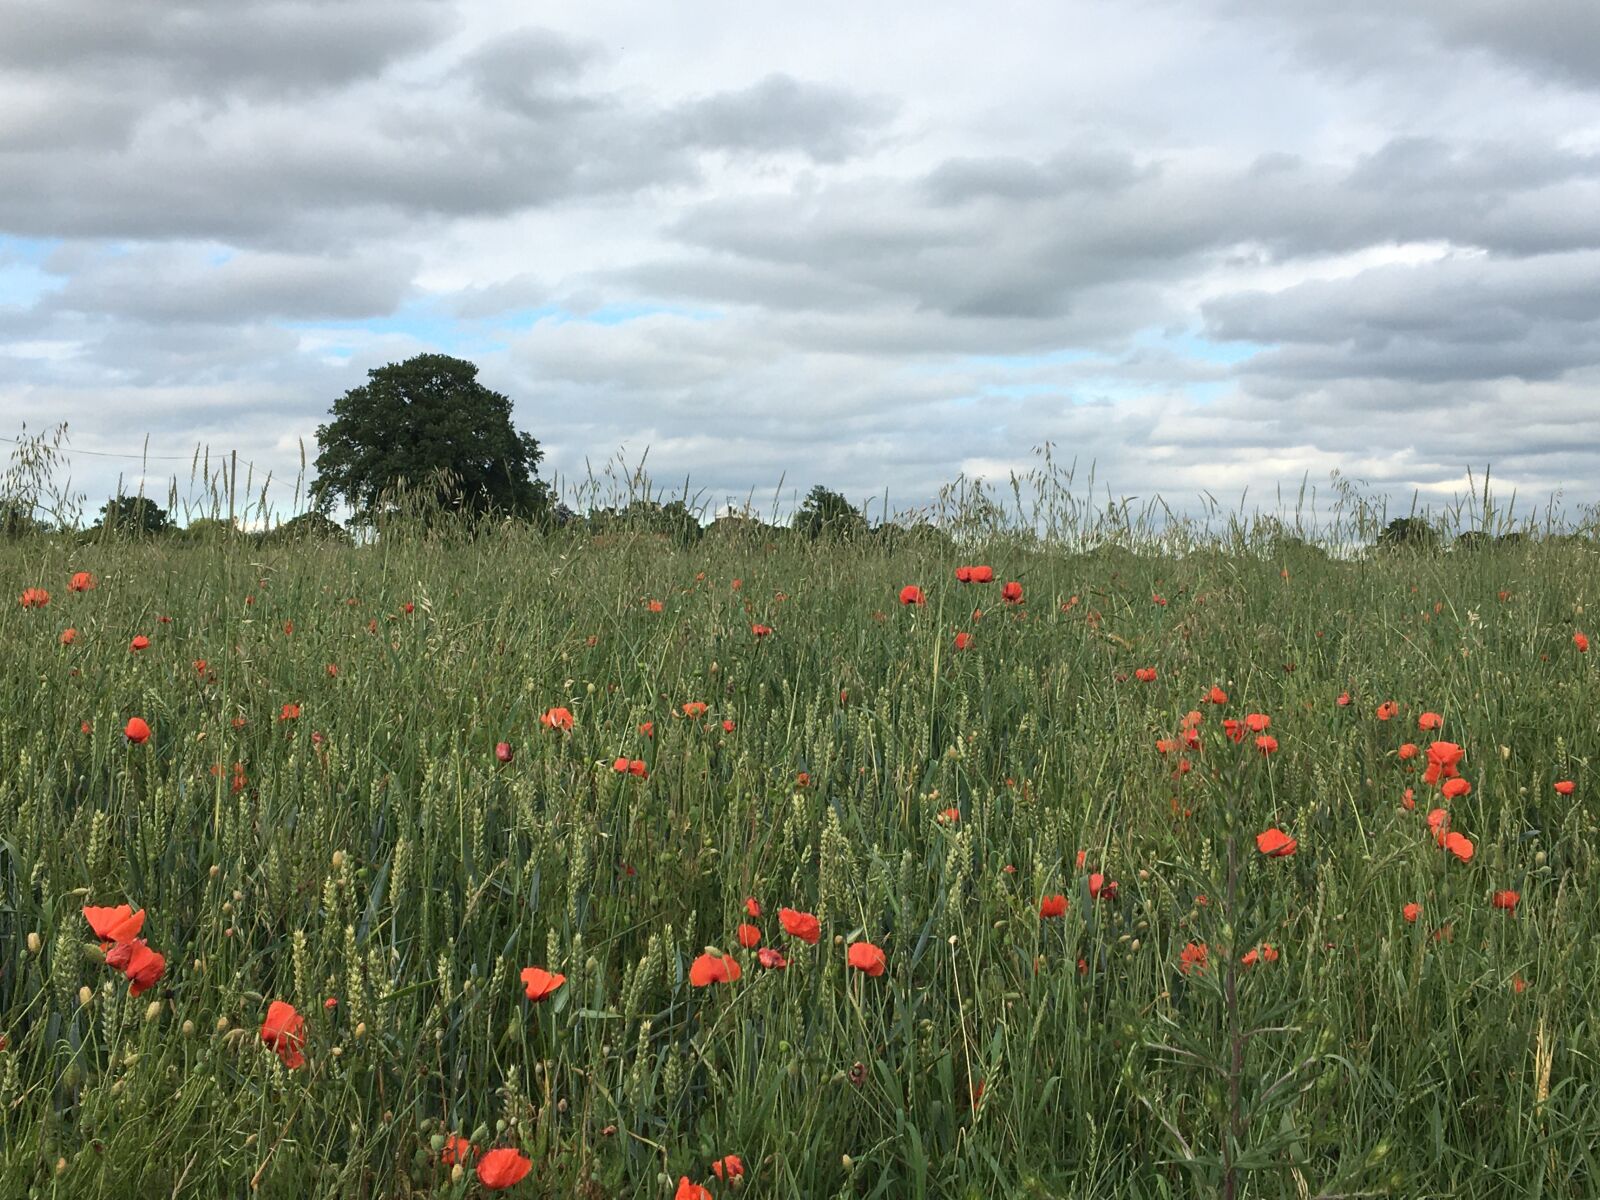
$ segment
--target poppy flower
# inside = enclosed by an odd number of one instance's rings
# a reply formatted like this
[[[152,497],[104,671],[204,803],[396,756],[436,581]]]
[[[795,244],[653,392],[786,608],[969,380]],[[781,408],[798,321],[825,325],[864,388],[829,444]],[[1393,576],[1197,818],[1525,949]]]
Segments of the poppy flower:
[[[1058,893],[1044,896],[1040,902],[1039,914],[1041,918],[1056,918],[1064,916],[1069,906],[1066,896]]]
[[[551,707],[540,718],[542,724],[549,728],[567,731],[573,730],[574,718],[570,710],[565,707]]]
[[[1091,873],[1088,878],[1088,888],[1091,899],[1115,900],[1117,896],[1118,884],[1114,881],[1107,880],[1102,873]]]
[[[741,1159],[736,1155],[730,1154],[712,1164],[711,1168],[712,1172],[719,1180],[726,1181],[737,1179],[744,1175],[745,1169]]]
[[[654,599],[647,600],[647,610],[652,613],[661,613],[664,609],[664,605],[660,600]]]
[[[703,988],[715,983],[730,983],[738,980],[742,973],[740,966],[732,956],[714,953],[702,953],[692,962],[689,974],[689,981],[692,987]]]
[[[76,629],[68,627],[60,633],[59,641],[61,645],[71,645],[76,640],[77,634]]]
[[[988,583],[993,581],[994,573],[991,567],[984,565],[976,565],[971,568],[971,583]]]
[[[1397,756],[1400,760],[1405,761],[1414,758],[1420,752],[1416,744],[1407,742],[1402,744],[1398,749]]]
[[[761,966],[766,969],[786,969],[788,961],[783,954],[774,948],[761,948],[757,953],[757,958]]]
[[[1442,778],[1449,778],[1458,775],[1458,766],[1464,755],[1464,749],[1455,743],[1435,741],[1427,749],[1427,767],[1423,775],[1424,782],[1431,785],[1436,783]]]
[[[899,600],[902,605],[925,605],[925,597],[920,587],[913,585],[907,585],[900,590]]]
[[[1254,948],[1241,957],[1241,963],[1246,966],[1253,966],[1260,962],[1271,963],[1278,961],[1280,956],[1276,948],[1267,943],[1263,943],[1260,947]]]
[[[713,1200],[712,1194],[708,1189],[701,1185],[693,1183],[687,1176],[682,1176],[674,1195],[674,1200]]]
[[[467,1164],[477,1155],[477,1149],[468,1139],[452,1133],[447,1138],[441,1153],[441,1162],[448,1167],[458,1163]]]
[[[1258,749],[1262,754],[1267,755],[1274,753],[1278,750],[1279,744],[1276,738],[1271,735],[1262,734],[1256,738],[1255,743]]]
[[[412,602],[405,602],[402,606],[402,611],[408,615],[413,614],[415,610],[415,604]]]
[[[1152,593],[1151,597],[1151,601],[1158,606],[1165,607],[1168,605],[1167,599],[1158,593]]]
[[[1158,754],[1167,755],[1175,752],[1179,749],[1179,744],[1176,740],[1162,738],[1157,740],[1155,744],[1155,748]]]
[[[1008,581],[1003,587],[1001,593],[1002,600],[1011,604],[1018,604],[1022,602],[1023,596],[1022,585],[1017,581]]]
[[[625,757],[617,757],[613,763],[613,770],[619,774],[624,774],[628,772],[630,760]]]
[[[811,783],[811,778],[808,772],[804,771],[799,771],[796,775],[796,786],[803,789],[809,787]]]
[[[1271,827],[1257,835],[1256,842],[1259,852],[1269,857],[1285,857],[1295,854],[1298,845],[1297,841],[1276,827]]]
[[[1407,787],[1403,793],[1401,802],[1403,807],[1408,811],[1413,810],[1415,805],[1414,794],[1414,789]]]
[[[97,586],[97,579],[88,571],[79,571],[72,575],[68,588],[73,592],[83,592],[92,589]]]
[[[1224,718],[1222,725],[1225,735],[1230,740],[1236,743],[1242,742],[1247,733],[1243,723],[1231,718]]]
[[[639,778],[648,778],[648,768],[644,760],[634,759],[629,762],[627,769],[630,774]]]
[[[653,738],[654,734],[654,725],[652,721],[645,721],[638,726],[638,732],[645,737],[649,738]]]
[[[284,721],[297,720],[301,714],[301,709],[299,704],[293,703],[284,703],[281,708],[279,718],[280,721]]]
[[[304,1065],[305,1060],[302,1051],[305,1041],[305,1021],[291,1003],[275,999],[270,1004],[260,1032],[261,1040],[277,1053],[287,1068],[294,1069]]]
[[[131,981],[130,995],[136,997],[155,984],[164,973],[166,961],[163,955],[150,949],[143,938],[118,942],[106,955],[107,964],[123,973]]]
[[[778,914],[781,925],[787,934],[810,945],[816,945],[820,937],[820,925],[817,918],[811,913],[781,907]]]
[[[960,818],[960,809],[955,807],[950,807],[941,811],[938,816],[938,820],[943,824],[952,824],[958,822]]]
[[[1134,675],[1138,681],[1146,683],[1154,682],[1157,678],[1157,671],[1154,667],[1136,668]]]
[[[1457,776],[1445,780],[1442,785],[1441,790],[1442,795],[1448,799],[1455,799],[1469,794],[1471,790],[1471,783],[1463,778]]]
[[[1568,796],[1572,795],[1575,789],[1575,782],[1571,779],[1558,781],[1553,784],[1554,790],[1559,794],[1563,796]]]
[[[1402,910],[1402,914],[1405,920],[1409,923],[1415,923],[1422,910],[1422,906],[1418,903],[1414,902],[1410,902],[1403,906]]]
[[[514,757],[514,751],[510,743],[502,741],[497,743],[495,747],[495,757],[500,763],[505,764],[512,762]]]
[[[1189,942],[1180,953],[1180,971],[1186,975],[1196,969],[1203,970],[1208,964],[1208,946],[1202,943]]]
[[[1455,831],[1450,831],[1445,836],[1443,843],[1444,848],[1462,862],[1470,862],[1475,853],[1474,843],[1464,835]]]
[[[139,717],[131,717],[124,727],[124,733],[129,742],[136,744],[142,744],[148,741],[151,734],[151,729],[147,722]]]
[[[136,635],[132,640],[130,644],[131,651],[138,652],[145,650],[150,645],[150,641],[146,635]]]
[[[1348,691],[1347,691],[1341,693],[1336,700],[1336,704],[1341,707],[1348,707],[1353,702]]]
[[[1440,714],[1429,711],[1421,714],[1418,719],[1418,729],[1425,731],[1431,731],[1439,729],[1442,725],[1443,719]]]
[[[82,911],[96,937],[103,943],[113,943],[132,940],[140,934],[145,920],[145,910],[133,911],[129,905],[124,904],[113,907],[85,906]]]
[[[1585,634],[1581,632],[1575,632],[1572,639],[1575,646],[1579,652],[1586,653],[1589,649],[1589,640]],[[46,600],[49,598],[46,593]]]
[[[964,631],[955,634],[954,644],[957,651],[965,651],[971,645],[971,635]]]
[[[1398,714],[1399,709],[1397,703],[1391,700],[1380,703],[1377,707],[1375,714],[1378,720],[1383,721],[1388,721]]]
[[[847,961],[849,966],[873,978],[881,976],[886,968],[886,954],[881,948],[869,942],[854,942],[847,949]]]
[[[704,715],[708,711],[707,703],[696,701],[685,702],[681,707],[681,710],[685,716],[692,718],[698,718]]]
[[[956,568],[954,572],[959,583],[970,583],[972,567],[963,565]]]
[[[1514,911],[1520,899],[1520,894],[1513,890],[1502,890],[1494,892],[1491,899],[1493,907],[1507,911]]]
[[[535,1003],[541,1003],[566,983],[565,975],[551,972],[539,967],[530,966],[523,969],[520,973],[521,980],[525,986],[525,994],[527,999]]]
[[[722,723],[722,728],[725,733],[731,733],[735,731],[736,725],[732,719],[724,719]]]
[[[744,904],[747,915],[753,918],[759,918],[762,914],[762,907],[754,897],[747,897]]]
[[[35,587],[30,587],[21,592],[20,601],[21,605],[26,608],[41,608],[49,604],[50,594],[46,589]]]
[[[757,926],[747,923],[741,923],[737,929],[737,939],[742,948],[753,949],[759,946],[762,939],[761,930]]]
[[[528,1175],[532,1166],[531,1160],[515,1148],[503,1147],[488,1151],[479,1162],[475,1172],[479,1181],[487,1190],[502,1190],[512,1187]]]
[[[1245,726],[1250,732],[1258,734],[1264,733],[1271,725],[1271,717],[1261,713],[1250,713],[1245,718]]]
[[[1221,705],[1227,703],[1228,699],[1227,693],[1217,686],[1213,685],[1205,697],[1206,701],[1215,705]]]
[[[1443,832],[1448,828],[1448,811],[1441,807],[1436,807],[1427,814],[1427,824],[1440,840],[1442,845]]]

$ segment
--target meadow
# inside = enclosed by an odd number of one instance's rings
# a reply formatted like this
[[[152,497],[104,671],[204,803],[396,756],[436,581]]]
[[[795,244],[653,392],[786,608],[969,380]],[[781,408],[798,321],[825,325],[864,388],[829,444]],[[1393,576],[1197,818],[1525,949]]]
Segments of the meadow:
[[[730,537],[681,548],[653,536],[518,533],[386,537],[365,547],[22,540],[0,548],[5,694],[0,723],[0,1195],[8,1197],[1299,1197],[1590,1197],[1600,1192],[1600,905],[1596,885],[1597,660],[1583,634],[1600,590],[1600,552],[1580,540],[1334,557],[1295,542],[1057,552],[1017,539],[856,544]]]

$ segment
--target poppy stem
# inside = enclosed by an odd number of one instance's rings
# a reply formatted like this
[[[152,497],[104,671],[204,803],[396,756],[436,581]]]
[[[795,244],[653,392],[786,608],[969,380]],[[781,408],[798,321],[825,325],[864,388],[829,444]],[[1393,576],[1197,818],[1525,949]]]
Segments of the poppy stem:
[[[1224,1011],[1230,1043],[1230,1060],[1227,1074],[1229,1102],[1228,1124],[1223,1141],[1224,1172],[1222,1194],[1226,1200],[1234,1200],[1237,1193],[1237,1169],[1235,1154],[1238,1144],[1243,1141],[1245,1130],[1241,1093],[1245,1036],[1240,1027],[1237,988],[1237,957],[1231,944],[1225,948],[1224,987]],[[1227,874],[1224,899],[1227,921],[1231,927],[1236,919],[1235,903],[1237,894],[1238,862],[1236,831],[1230,828],[1227,843]]]

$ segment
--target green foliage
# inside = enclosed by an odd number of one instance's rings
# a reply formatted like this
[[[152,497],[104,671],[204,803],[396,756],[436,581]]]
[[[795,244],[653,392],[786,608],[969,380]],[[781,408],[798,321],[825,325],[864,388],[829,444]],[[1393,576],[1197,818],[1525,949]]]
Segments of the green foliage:
[[[94,531],[120,537],[143,537],[158,536],[172,531],[176,528],[165,509],[147,497],[119,495],[106,501],[99,511],[99,519]]]
[[[596,533],[633,532],[662,536],[678,546],[691,546],[700,540],[703,530],[695,513],[681,500],[673,500],[664,504],[655,500],[636,499],[625,505],[602,508],[589,516],[589,527]]]
[[[325,515],[317,512],[307,512],[299,515],[262,534],[259,541],[266,546],[308,542],[341,545],[349,545],[353,540],[349,532]]]
[[[794,515],[792,522],[794,530],[809,540],[827,539],[846,540],[860,535],[868,531],[865,516],[841,494],[830,490],[820,484],[814,486]]]
[[[1528,543],[1513,554],[1281,559],[1265,552],[1110,546],[1069,558],[999,543],[808,541],[757,521],[723,518],[700,543],[494,527],[471,539],[382,538],[358,548],[312,540],[0,545],[7,702],[0,704],[0,1197],[480,1196],[439,1159],[447,1134],[528,1152],[535,1172],[507,1196],[667,1196],[683,1174],[727,1197],[1217,1197],[1420,1196],[1589,1196],[1600,1170],[1592,1040],[1600,982],[1598,655],[1573,645],[1600,582],[1591,544]],[[167,959],[165,976],[137,998],[90,934],[81,905],[126,903],[147,911],[142,936]],[[272,999],[305,1015],[306,1065],[289,1071],[259,1037]],[[1461,744],[1470,793],[1448,801],[1422,780],[1429,738]],[[687,974],[707,945],[736,956],[742,979],[697,990]],[[1438,803],[1477,847],[1469,862],[1440,849],[1425,816]],[[1269,713],[1276,754],[1227,738],[1221,721]],[[518,972],[536,964],[568,977],[546,1002],[525,999]],[[864,938],[887,951],[882,977],[850,971],[844,944]],[[784,935],[779,906],[818,913],[817,946]],[[1299,839],[1293,857],[1266,858],[1253,839],[1271,826]],[[744,923],[790,962],[770,971],[738,939]],[[723,1154],[739,1154],[749,1174],[737,1192],[709,1177]],[[960,563],[992,564],[995,584],[957,584]],[[154,728],[143,746],[120,733],[136,714]],[[574,713],[570,733],[540,723],[554,705]],[[1192,750],[1179,741],[1189,710],[1204,710]],[[1091,871],[1119,884],[1115,897],[1090,898]],[[1026,585],[1020,609],[998,599],[1005,579]],[[1060,893],[1065,915],[1041,919],[1040,898]],[[29,586],[52,593],[43,608],[14,601]],[[1501,888],[1521,893],[1514,912],[1490,905]],[[616,757],[644,762],[648,776],[616,773]]]
[[[369,522],[407,500],[429,509],[475,517],[494,515],[534,519],[548,508],[548,491],[535,475],[542,455],[535,438],[512,427],[512,400],[477,382],[478,368],[470,362],[439,354],[425,354],[369,371],[369,382],[350,390],[333,403],[330,422],[319,427],[313,499],[324,509],[339,499],[351,506],[360,521]]]
[[[1441,538],[1437,529],[1425,519],[1420,517],[1402,517],[1390,521],[1378,535],[1377,545],[1380,550],[1403,550],[1425,553],[1437,552],[1441,545]]]

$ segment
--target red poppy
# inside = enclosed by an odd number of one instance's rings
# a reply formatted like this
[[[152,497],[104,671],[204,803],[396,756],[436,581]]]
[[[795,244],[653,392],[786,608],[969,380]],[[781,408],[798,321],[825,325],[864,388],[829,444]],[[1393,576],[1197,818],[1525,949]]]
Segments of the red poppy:
[[[854,942],[847,949],[847,961],[849,966],[875,978],[881,976],[886,968],[886,954],[881,948],[869,942]]]
[[[1416,744],[1407,742],[1402,744],[1398,749],[1397,754],[1398,758],[1403,761],[1412,759],[1420,752]]]
[[[954,641],[955,649],[959,651],[964,651],[971,645],[971,635],[964,631],[956,633]]]
[[[1572,639],[1576,649],[1580,652],[1586,653],[1589,649],[1589,640],[1585,634],[1581,632],[1575,632]]]
[[[1271,827],[1256,836],[1256,843],[1261,854],[1271,857],[1285,857],[1295,854],[1298,845],[1297,841],[1276,827]]]
[[[415,612],[415,604],[412,602],[405,602],[402,606],[402,610],[407,616]]]
[[[136,652],[144,651],[150,644],[150,640],[144,635],[136,635],[132,640],[130,644],[131,651]]]
[[[164,973],[166,961],[163,955],[150,949],[143,938],[117,942],[106,955],[106,963],[124,974],[131,981],[130,995],[137,997],[159,980]]]
[[[151,737],[151,728],[145,720],[139,717],[132,717],[127,722],[124,729],[125,736],[131,742],[137,744],[144,744]]]
[[[685,702],[681,707],[681,710],[685,716],[692,718],[698,718],[704,715],[708,710],[707,703],[696,701]]]
[[[1403,906],[1402,910],[1402,914],[1405,920],[1409,923],[1415,923],[1422,910],[1422,906],[1418,903],[1414,902],[1410,902]]]
[[[1418,719],[1418,726],[1421,731],[1432,731],[1441,728],[1443,721],[1442,715],[1434,712],[1428,711],[1422,713]]]
[[[781,907],[778,914],[781,925],[787,934],[808,944],[815,945],[820,937],[820,925],[817,918],[811,913]]]
[[[781,952],[773,948],[768,947],[760,949],[757,953],[758,961],[763,968],[770,969],[786,969],[788,961]]]
[[[542,1002],[564,985],[566,979],[565,975],[551,972],[539,967],[530,966],[521,970],[520,977],[525,986],[525,994],[527,999],[535,1003]]]
[[[629,762],[627,769],[630,774],[639,778],[648,778],[648,768],[644,760],[634,759]]]
[[[1258,734],[1265,732],[1271,726],[1271,719],[1269,715],[1258,713],[1251,713],[1246,716],[1244,722],[1246,727],[1250,732]]]
[[[514,751],[510,743],[502,741],[497,743],[495,749],[495,757],[499,762],[504,764],[512,762],[514,757]]]
[[[674,1195],[674,1200],[713,1200],[712,1194],[708,1189],[701,1185],[693,1183],[687,1176],[682,1176]]]
[[[1058,893],[1044,896],[1040,902],[1039,914],[1041,918],[1056,918],[1064,916],[1068,909],[1069,905],[1066,895]]]
[[[1146,667],[1142,668],[1137,668],[1134,672],[1136,679],[1141,682],[1147,683],[1154,682],[1157,678],[1157,671],[1155,668]]]
[[[1224,718],[1222,725],[1225,735],[1228,739],[1236,743],[1242,742],[1246,734],[1246,729],[1242,722],[1229,718]]]
[[[1176,752],[1179,748],[1179,744],[1176,740],[1162,738],[1157,740],[1155,744],[1155,749],[1159,754],[1166,755]]]
[[[1458,775],[1458,766],[1464,755],[1464,749],[1455,743],[1436,741],[1431,743],[1427,751],[1427,766],[1423,778],[1424,782],[1430,785],[1436,783],[1442,778],[1449,778]]]
[[[21,592],[20,601],[21,605],[26,608],[41,608],[49,604],[50,594],[46,589],[35,587],[30,587]]]
[[[69,585],[70,590],[74,592],[83,592],[92,589],[97,586],[97,579],[88,571],[79,571],[72,575]]]
[[[1341,707],[1348,707],[1353,702],[1350,695],[1347,691],[1342,693],[1337,697],[1336,704]]]
[[[1022,585],[1017,581],[1009,581],[1003,585],[1001,593],[1002,600],[1011,604],[1018,604],[1022,602],[1023,596]]]
[[[736,728],[736,723],[731,719],[724,719],[722,723],[722,728],[725,733],[732,733]]]
[[[133,911],[129,905],[124,904],[113,907],[85,906],[82,911],[96,937],[103,943],[112,943],[132,940],[140,934],[145,920],[145,910]]]
[[[559,706],[548,709],[540,718],[541,723],[548,728],[569,731],[574,728],[574,718],[572,712],[565,707]]]
[[[1188,942],[1180,953],[1180,971],[1187,975],[1193,970],[1203,970],[1208,964],[1208,946],[1202,943]]]
[[[76,640],[77,634],[76,629],[68,627],[60,633],[59,641],[61,645],[71,645]]]
[[[1471,783],[1465,779],[1458,776],[1444,780],[1441,789],[1442,795],[1448,799],[1455,799],[1471,793]]]
[[[737,929],[737,939],[742,947],[748,949],[754,949],[760,945],[762,938],[761,930],[757,926],[747,923],[741,923]]]
[[[900,590],[899,600],[902,605],[925,605],[925,597],[920,587],[913,585],[907,585]]]
[[[808,772],[801,771],[796,773],[796,786],[803,789],[809,787],[811,783],[811,778]]]
[[[1152,593],[1151,599],[1152,603],[1165,608],[1168,604],[1167,599],[1158,593]]]
[[[745,1169],[741,1159],[736,1155],[730,1154],[712,1164],[711,1169],[713,1173],[719,1180],[726,1181],[740,1178],[745,1174]]]
[[[297,720],[301,714],[301,709],[299,704],[293,703],[286,703],[281,706],[279,721]]]
[[[1212,704],[1219,705],[1227,703],[1228,699],[1227,693],[1217,686],[1213,685],[1207,694],[1204,699]]]
[[[1388,721],[1398,713],[1399,709],[1397,703],[1391,700],[1380,703],[1377,707],[1375,714],[1378,720],[1383,721]]]
[[[1256,738],[1255,743],[1260,752],[1265,755],[1275,753],[1279,747],[1277,739],[1271,735],[1262,734]]]
[[[1260,962],[1271,963],[1278,961],[1280,956],[1276,948],[1264,942],[1260,947],[1254,948],[1241,957],[1241,963],[1246,966],[1253,966]]]
[[[1575,789],[1575,783],[1572,779],[1556,781],[1553,785],[1554,789],[1559,795],[1568,796],[1572,795]]]
[[[1088,878],[1088,888],[1091,899],[1115,900],[1117,896],[1118,884],[1114,881],[1107,880],[1102,873],[1091,873]]]
[[[487,1190],[502,1190],[512,1187],[528,1175],[532,1166],[531,1160],[514,1148],[503,1147],[488,1151],[479,1162],[475,1172],[479,1181]]]
[[[458,1163],[467,1164],[478,1154],[477,1148],[468,1139],[452,1133],[447,1138],[441,1153],[441,1162],[448,1167]]]
[[[960,809],[955,807],[950,807],[941,811],[938,816],[939,821],[944,824],[952,824],[958,822],[960,818]]]
[[[763,624],[752,624],[751,630],[753,635],[758,639],[768,637],[773,631],[771,627]]]
[[[1512,912],[1520,901],[1520,894],[1513,890],[1501,890],[1494,893],[1491,899],[1493,907]]]
[[[664,605],[660,600],[654,599],[649,599],[646,606],[649,612],[654,613],[661,613],[664,609]]]
[[[305,1061],[302,1051],[305,1041],[305,1021],[292,1005],[284,1001],[274,1000],[270,1004],[260,1032],[261,1039],[278,1054],[286,1067],[296,1069],[303,1065]]]
[[[965,583],[971,582],[971,574],[972,568],[968,566],[958,566],[955,571],[958,582]]]
[[[971,568],[971,583],[988,583],[993,581],[994,573],[991,567],[984,565],[976,565]]]
[[[642,735],[648,738],[653,738],[654,734],[654,725],[652,721],[645,721],[638,726],[638,732]]]
[[[1443,839],[1443,847],[1460,861],[1465,862],[1470,862],[1475,853],[1474,843],[1464,835],[1455,831],[1449,831]]]
[[[759,918],[762,914],[762,909],[757,900],[752,897],[747,897],[744,904],[747,915],[753,918]]]
[[[1414,789],[1407,787],[1403,793],[1401,802],[1403,807],[1409,811],[1413,809],[1415,804],[1414,795]]]
[[[730,983],[739,979],[742,973],[740,966],[732,956],[715,953],[702,953],[692,962],[689,974],[689,981],[692,987],[703,988],[715,983]]]

